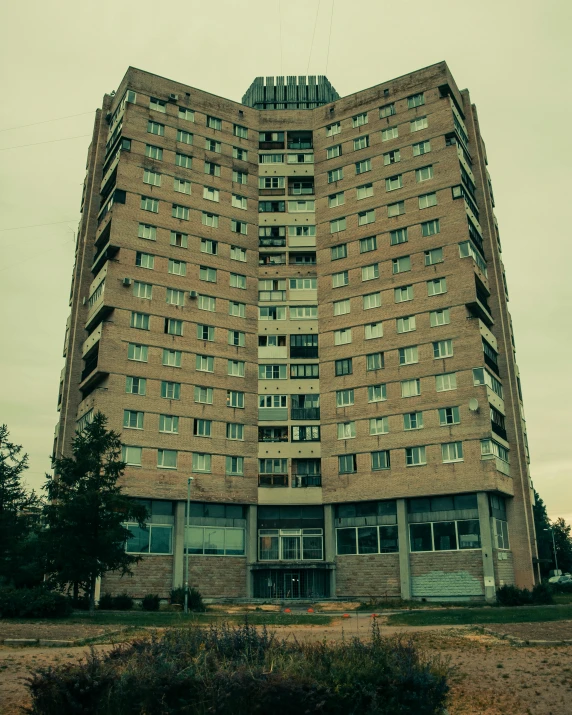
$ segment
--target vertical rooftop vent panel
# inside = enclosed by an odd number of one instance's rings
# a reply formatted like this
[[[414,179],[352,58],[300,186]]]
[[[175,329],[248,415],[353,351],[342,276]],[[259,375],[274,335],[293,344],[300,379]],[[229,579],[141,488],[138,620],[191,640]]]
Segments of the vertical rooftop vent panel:
[[[277,77],[257,77],[243,96],[242,103],[247,106],[257,109],[311,109],[335,101],[340,98],[337,92],[325,76],[279,76]]]

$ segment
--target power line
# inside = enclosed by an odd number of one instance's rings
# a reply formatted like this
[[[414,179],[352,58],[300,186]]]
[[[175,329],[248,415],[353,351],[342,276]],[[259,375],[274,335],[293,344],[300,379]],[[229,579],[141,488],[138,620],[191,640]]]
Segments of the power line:
[[[89,114],[93,114],[93,110],[91,111],[72,115],[68,115],[64,117],[56,118],[33,123],[24,125],[18,125],[18,126],[1,129],[0,128],[0,132],[8,131],[23,128],[25,128],[42,124],[47,123],[64,120],[64,119],[82,116]]]
[[[34,258],[28,258],[0,269],[0,272],[6,271],[11,269],[24,263],[30,263],[34,261]],[[53,251],[54,247],[52,247],[44,251],[35,254],[35,257],[40,257],[46,254],[45,253]],[[70,243],[74,242],[75,239],[70,239],[70,240],[63,243],[64,244],[59,244],[59,248],[67,245]]]
[[[8,228],[4,228],[0,229],[1,232],[7,231],[20,230],[29,228],[40,227],[59,224],[70,223],[76,219],[70,219],[72,220],[54,222],[48,223],[44,223],[32,225],[28,225]]]
[[[325,74],[327,75],[329,61],[330,47],[332,27],[334,10],[335,2],[335,0],[332,0],[332,7],[331,11],[330,24],[328,42],[327,55],[326,66],[326,70]]]
[[[306,75],[308,76],[312,51],[313,48],[315,35],[317,24],[319,12],[321,0],[318,0],[318,3],[313,32],[310,50]]]
[[[50,143],[65,141],[73,139],[88,137],[92,135],[79,135],[77,136],[64,138],[33,143],[22,145],[18,145],[11,147],[0,148],[0,151],[4,151],[13,149],[26,147],[39,145],[43,144]]]
[[[282,31],[281,8],[281,0],[278,0],[279,27],[280,51],[280,57],[281,61],[280,68],[280,74],[283,75],[283,63],[282,40]]]

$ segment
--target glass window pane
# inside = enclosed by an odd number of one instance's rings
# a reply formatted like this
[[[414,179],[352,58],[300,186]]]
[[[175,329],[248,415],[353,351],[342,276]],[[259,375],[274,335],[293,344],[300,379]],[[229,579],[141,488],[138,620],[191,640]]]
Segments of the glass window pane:
[[[187,532],[186,545],[190,554],[203,554],[203,527],[190,527],[186,530]],[[196,515],[192,513],[192,510],[195,505],[191,505],[191,517]],[[200,515],[202,517],[202,510]]]
[[[352,527],[353,528],[346,528],[336,529],[337,539],[337,554],[357,554],[356,537],[356,529]]]
[[[480,525],[479,520],[465,520],[457,522],[459,545],[459,549],[476,549],[481,548],[480,529]]]
[[[398,526],[379,526],[379,549],[380,553],[394,553],[398,551]]]
[[[435,550],[457,550],[457,544],[455,526],[455,522],[435,522],[433,525]]]
[[[204,527],[204,554],[219,555],[224,554],[224,544],[225,530],[220,528]]]
[[[410,524],[410,531],[411,551],[413,552],[428,551],[433,551],[432,543],[431,524]]]
[[[358,550],[359,554],[378,553],[377,527],[363,527],[358,529]]]
[[[171,545],[172,537],[172,527],[162,527],[153,525],[151,528],[151,536],[150,553],[161,554],[170,554],[172,549]]]
[[[245,533],[244,529],[226,529],[225,540],[225,553],[228,555],[244,555],[245,551]]]
[[[131,524],[127,527],[133,536],[127,539],[126,547],[126,551],[130,553],[149,553],[149,549],[150,533],[148,528],[142,528],[137,525]]]

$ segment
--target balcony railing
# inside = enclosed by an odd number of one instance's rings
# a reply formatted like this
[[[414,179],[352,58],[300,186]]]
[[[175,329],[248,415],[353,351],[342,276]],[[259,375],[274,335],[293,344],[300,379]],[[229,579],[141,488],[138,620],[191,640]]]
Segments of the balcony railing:
[[[274,301],[276,300],[281,301],[286,300],[286,290],[275,290],[273,291],[259,291],[258,298],[260,302],[269,301]]]
[[[293,140],[288,140],[288,144],[287,148],[290,150],[304,150],[313,148],[313,143],[311,140],[299,139]]]
[[[310,408],[303,408],[291,407],[291,420],[316,420],[320,419],[320,407]]]
[[[286,247],[286,237],[282,238],[259,238],[259,247]]]
[[[319,350],[317,346],[290,346],[290,358],[318,358],[318,350]]]
[[[259,486],[268,487],[288,487],[288,474],[259,474]]]
[[[294,488],[317,487],[321,487],[321,474],[315,474],[311,475],[292,475],[292,487]]]
[[[507,440],[507,433],[505,428],[493,422],[491,424],[492,431],[500,437],[505,440]]]

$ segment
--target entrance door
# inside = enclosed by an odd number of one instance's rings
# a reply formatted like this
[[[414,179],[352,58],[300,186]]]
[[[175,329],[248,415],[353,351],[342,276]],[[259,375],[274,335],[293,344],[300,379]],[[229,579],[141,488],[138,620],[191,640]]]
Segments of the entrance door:
[[[295,599],[300,598],[301,594],[300,590],[301,584],[300,571],[285,571],[283,580],[284,586],[284,598],[289,599]]]

